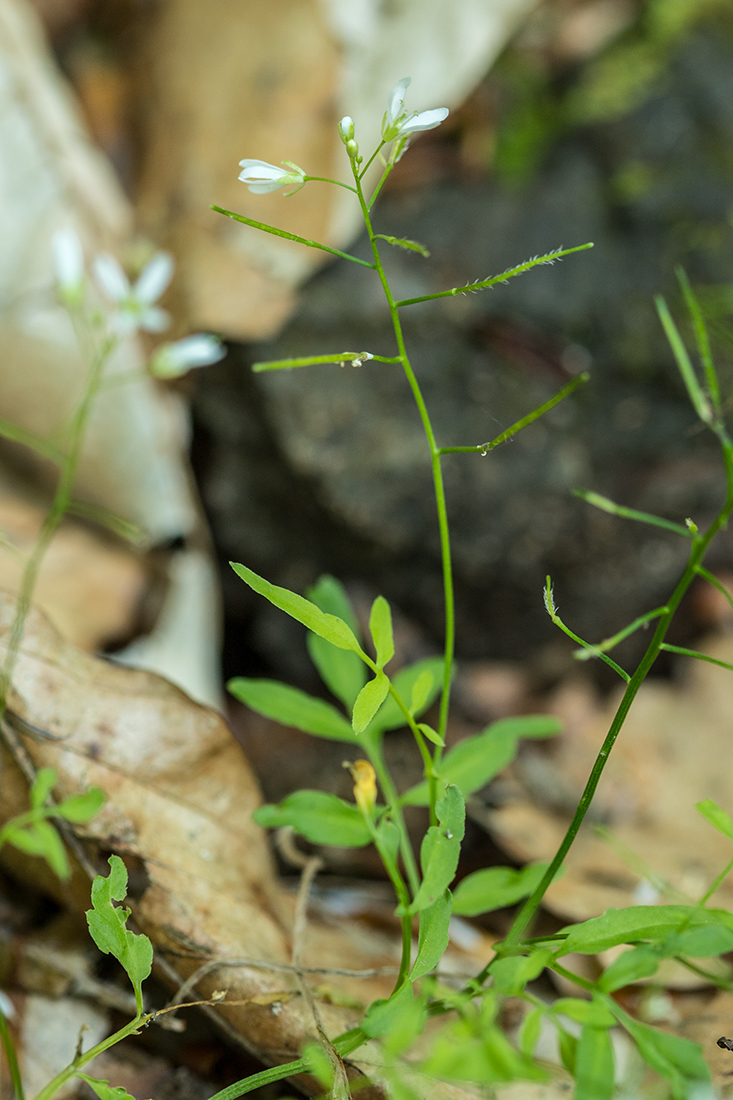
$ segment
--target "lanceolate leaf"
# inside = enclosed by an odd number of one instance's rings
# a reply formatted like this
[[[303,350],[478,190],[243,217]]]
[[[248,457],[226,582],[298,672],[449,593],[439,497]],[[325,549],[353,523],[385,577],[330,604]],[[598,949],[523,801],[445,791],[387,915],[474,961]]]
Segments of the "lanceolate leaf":
[[[359,693],[367,680],[367,668],[355,652],[338,648],[310,631],[307,636],[308,651],[322,678],[329,689],[344,705],[350,713]],[[337,616],[347,623],[360,643],[361,637],[353,608],[343,587],[335,578],[324,574],[306,595],[323,612]]]
[[[268,828],[278,828],[289,825],[298,833],[313,843],[341,847],[362,847],[371,842],[371,835],[362,815],[356,805],[346,802],[331,793],[314,790],[300,790],[290,795],[277,805],[270,804],[259,807],[252,816],[259,825]]]
[[[454,878],[465,828],[465,803],[459,787],[449,784],[443,797],[437,804],[438,825],[429,828],[423,840],[421,851],[421,864],[423,872],[423,880],[410,908],[410,913],[418,913],[434,904],[450,885]]]
[[[582,1029],[575,1056],[575,1075],[576,1083],[573,1100],[610,1100],[614,1090],[614,1065],[613,1050],[608,1029],[585,1025]]]
[[[706,799],[696,804],[696,808],[701,815],[715,828],[729,838],[733,840],[733,821],[728,813],[722,809],[711,799]]]
[[[389,691],[389,678],[381,671],[363,687],[354,704],[352,720],[353,731],[357,734],[362,733],[373,719],[384,701]]]
[[[411,704],[413,687],[423,674],[427,672],[432,675],[433,681],[427,693],[423,692],[422,704],[414,713],[415,718],[420,715],[436,698],[441,689],[444,664],[442,658],[432,657],[419,661],[390,677],[395,690],[408,708]],[[388,695],[371,725],[370,730],[384,731],[401,728],[407,724],[403,713],[390,694]]]
[[[451,900],[450,891],[446,890],[432,905],[420,912],[418,951],[410,973],[410,980],[414,981],[436,968],[447,948],[449,940],[449,927],[451,915]]]
[[[709,1083],[710,1071],[704,1059],[699,1045],[687,1039],[657,1029],[632,1018],[611,1001],[609,1006],[634,1040],[642,1057],[649,1066],[671,1083],[674,1097],[687,1098],[693,1090],[689,1087],[694,1083]]]
[[[447,753],[441,764],[440,771],[445,780],[458,786],[465,797],[485,786],[496,774],[509,764],[515,755],[519,738],[542,738],[555,735],[560,731],[560,723],[555,717],[546,715],[529,715],[531,716],[503,719],[494,723],[481,733],[463,740]],[[413,805],[427,805],[429,801],[429,788],[427,782],[422,782],[408,791],[402,798],[403,803]]]
[[[544,863],[536,863],[519,870],[507,867],[495,867],[479,870],[462,879],[454,892],[453,909],[456,914],[466,916],[473,916],[512,905],[533,892],[548,866]]]
[[[327,702],[313,697],[300,690],[272,680],[260,679],[235,678],[228,682],[227,687],[231,694],[255,711],[284,725],[294,727],[316,736],[353,743],[357,740],[350,724],[344,716]]]
[[[369,625],[376,652],[376,665],[381,669],[393,658],[395,650],[393,635],[391,611],[389,604],[381,595],[374,600],[371,611]]]
[[[569,934],[563,943],[562,954],[575,952],[595,954],[615,945],[643,940],[663,941],[669,934],[683,928],[689,930],[718,925],[733,930],[733,915],[725,911],[678,905],[660,906],[636,906],[625,909],[609,909],[603,915],[561,930]]]
[[[339,648],[361,654],[362,650],[351,628],[339,617],[322,612],[314,603],[287,589],[272,584],[243,565],[231,562],[232,568],[254,591],[263,596],[274,605],[304,625],[310,630]]]

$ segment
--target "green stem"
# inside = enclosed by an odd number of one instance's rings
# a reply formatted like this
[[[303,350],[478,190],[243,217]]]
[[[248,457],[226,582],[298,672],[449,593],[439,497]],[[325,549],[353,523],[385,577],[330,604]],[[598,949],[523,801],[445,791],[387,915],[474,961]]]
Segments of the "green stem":
[[[374,268],[375,265],[345,252],[320,243],[277,228],[214,205],[211,205],[212,210],[239,222],[267,233],[311,247],[340,257],[369,268]]]
[[[12,1083],[15,1094],[15,1100],[24,1100],[24,1091],[14,1044],[10,1033],[4,1013],[0,1009],[0,1040],[5,1051]]]
[[[77,1071],[97,1056],[129,1036],[135,1034],[153,1018],[153,1014],[146,1015],[139,1013],[135,1018],[122,1028],[86,1052],[75,1058],[73,1062],[58,1074],[36,1095],[35,1100],[50,1100],[54,1095],[65,1083],[76,1075]]]
[[[356,189],[350,185],[338,180],[325,177],[316,177],[307,175],[304,182],[326,182],[341,187],[350,191],[356,194]]]
[[[100,385],[105,364],[116,340],[108,336],[100,343],[93,357],[81,399],[71,422],[69,448],[62,462],[59,480],[52,504],[28,560],[22,577],[15,616],[11,627],[6,655],[0,673],[0,718],[4,714],[9,689],[16,663],[25,626],[38,576],[44,557],[55,534],[72,501],[72,493],[85,436],[85,432],[94,401]]]
[[[417,894],[420,883],[417,867],[408,834],[401,805],[391,777],[383,759],[380,746],[369,742],[365,741],[365,750],[370,762],[374,768],[376,775],[389,809],[390,816],[400,831],[400,851],[410,887],[413,897]]]
[[[588,811],[612,749],[638,691],[659,654],[674,613],[698,571],[698,567],[712,538],[727,522],[733,507],[733,447],[722,429],[718,425],[715,429],[722,446],[728,492],[726,500],[718,515],[704,535],[694,537],[688,563],[668,603],[665,613],[660,617],[653,637],[638,667],[628,683],[607,735],[599,752],[571,823],[547,871],[516,917],[502,945],[502,954],[517,947],[534,916],[548,888],[562,865]],[[478,976],[478,981],[484,981],[490,970],[491,963]]]
[[[455,613],[450,541],[448,521],[440,452],[426,405],[418,382],[408,356],[398,310],[390,286],[383,268],[367,205],[355,166],[354,176],[365,225],[368,233],[374,258],[374,265],[379,276],[391,316],[396,341],[404,372],[416,403],[430,451],[432,472],[440,535],[445,611],[445,630],[444,671],[438,730],[440,737],[444,740],[447,723],[455,643]],[[431,824],[437,824],[435,807],[437,795],[437,781],[434,773],[429,779]],[[433,771],[437,770],[441,756],[441,746],[436,746],[433,762]]]

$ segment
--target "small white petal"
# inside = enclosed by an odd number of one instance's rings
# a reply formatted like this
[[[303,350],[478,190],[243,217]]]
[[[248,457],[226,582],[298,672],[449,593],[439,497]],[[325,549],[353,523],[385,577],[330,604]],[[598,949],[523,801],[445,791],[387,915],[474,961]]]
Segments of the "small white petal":
[[[160,378],[176,378],[190,369],[209,365],[219,361],[226,355],[226,349],[219,339],[207,334],[195,334],[172,343],[165,345],[157,350],[150,363],[150,370],[153,375]]]
[[[52,238],[52,251],[55,271],[58,284],[62,291],[72,294],[80,289],[84,280],[84,258],[83,249],[78,235],[72,228],[64,228],[56,231]]]
[[[167,288],[172,278],[174,269],[174,262],[172,256],[165,252],[159,252],[154,255],[146,265],[133,288],[132,295],[138,303],[147,305],[157,301]]]
[[[158,333],[166,331],[170,327],[171,317],[167,311],[155,306],[149,306],[140,313],[137,322],[138,327],[144,331],[152,333]]]
[[[264,194],[273,192],[281,188],[291,181],[289,179],[281,178],[280,179],[263,182],[264,181],[248,183],[248,188],[251,193],[258,194]]]
[[[104,253],[95,257],[92,263],[93,271],[98,284],[103,293],[111,300],[115,302],[123,302],[130,294],[131,290],[129,281],[118,261],[111,255]]]
[[[401,137],[411,133],[433,129],[442,123],[449,113],[449,108],[440,108],[418,113],[405,120],[399,127],[398,133]]]
[[[407,89],[411,82],[411,77],[405,77],[398,82],[390,94],[388,102],[387,117],[387,128],[391,127],[402,111],[403,109]]]

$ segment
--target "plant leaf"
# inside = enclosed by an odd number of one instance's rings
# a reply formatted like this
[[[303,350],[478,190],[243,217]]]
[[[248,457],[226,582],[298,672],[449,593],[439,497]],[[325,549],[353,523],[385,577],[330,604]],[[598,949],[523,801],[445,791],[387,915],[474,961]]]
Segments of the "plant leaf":
[[[239,677],[229,681],[226,686],[230,693],[253,710],[286,726],[293,727],[313,735],[335,740],[356,743],[356,737],[347,719],[330,704],[293,687],[268,679],[251,679]]]
[[[425,723],[419,723],[418,727],[426,738],[433,743],[442,747],[446,744],[444,740],[433,727]]]
[[[354,732],[358,734],[363,732],[375,716],[388,694],[390,685],[388,677],[381,670],[374,678],[366,683],[359,694],[354,704],[352,719],[352,725]]]
[[[711,799],[706,799],[696,804],[696,808],[701,815],[715,828],[730,839],[733,839],[733,821],[728,813],[723,810]]]
[[[413,716],[419,712],[421,713],[425,708],[429,699],[434,683],[434,676],[430,669],[423,669],[412,685],[410,705],[410,712]]]
[[[24,826],[13,828],[11,820],[6,827],[6,841],[24,853],[44,858],[56,875],[63,880],[69,879],[71,872],[63,843],[55,827],[48,820],[40,819]]]
[[[657,970],[662,958],[662,954],[656,945],[643,944],[625,951],[608,966],[598,981],[598,988],[604,992],[609,993],[633,983],[643,978],[652,976]]]
[[[367,680],[367,669],[363,662],[353,651],[341,649],[309,631],[306,641],[309,654],[329,690],[339,699],[350,713],[359,693]],[[350,628],[360,643],[361,639],[354,610],[342,585],[333,576],[323,575],[306,593],[309,599],[324,612],[341,618]]]
[[[561,1014],[584,1026],[590,1026],[600,1028],[608,1028],[614,1024],[614,1017],[600,1000],[582,1000],[578,998],[566,997],[568,998],[560,998],[551,1005],[551,1012]]]
[[[111,1086],[108,1080],[96,1079],[80,1071],[75,1074],[75,1076],[86,1082],[97,1096],[102,1100],[136,1100],[121,1086]]]
[[[493,980],[493,986],[498,993],[510,996],[519,996],[528,982],[533,980],[539,976],[552,958],[552,952],[547,949],[540,949],[527,956],[515,956],[499,959],[492,965],[491,972]]]
[[[549,864],[543,863],[534,863],[520,870],[508,867],[494,867],[480,870],[469,875],[460,882],[454,891],[453,910],[457,915],[472,916],[513,905],[523,897],[529,896],[538,884]]]
[[[699,928],[709,925],[722,925],[727,928],[733,928],[733,916],[725,911],[678,905],[662,905],[658,906],[635,906],[620,910],[611,908],[599,917],[561,929],[568,933],[561,950],[562,955],[576,951],[587,954],[595,954],[618,944],[648,939],[662,941],[671,933],[684,925],[688,928]]]
[[[145,935],[137,935],[125,927],[131,911],[111,904],[126,898],[128,877],[124,863],[118,855],[111,855],[109,859],[110,872],[107,877],[97,875],[92,884],[91,898],[93,908],[86,913],[90,934],[96,945],[103,954],[112,954],[120,963],[128,974],[139,1002],[142,982],[149,976],[152,967],[153,951],[151,941]]]
[[[608,1027],[598,1027],[586,1024],[582,1029],[577,1048],[575,1060],[575,1076],[576,1084],[573,1096],[575,1100],[610,1100],[614,1090],[614,1057]]]
[[[413,240],[379,234],[375,234],[375,238],[383,240],[393,246],[408,250],[417,252],[427,259],[430,255],[429,250],[419,243]]]
[[[395,652],[392,623],[391,610],[388,602],[384,597],[378,596],[373,603],[370,615],[369,625],[376,652],[376,664],[380,670],[393,658]]]
[[[442,658],[433,657],[422,660],[397,672],[391,679],[394,689],[406,705],[411,701],[413,688],[416,682],[424,672],[429,672],[433,677],[433,683],[424,699],[423,705],[414,712],[415,718],[432,703],[441,690],[444,663]],[[370,731],[382,732],[404,727],[407,723],[404,715],[391,695],[388,695],[371,726]]]
[[[438,825],[429,828],[423,840],[421,848],[421,864],[423,872],[423,880],[409,910],[412,914],[420,912],[434,904],[450,885],[454,878],[465,828],[465,805],[462,793],[457,786],[449,784],[436,807]]]
[[[230,564],[236,574],[256,592],[264,597],[271,603],[304,625],[310,630],[339,648],[362,655],[362,650],[351,628],[339,617],[322,612],[314,603],[287,589],[272,584],[243,565],[232,562]]]
[[[441,764],[441,775],[445,780],[458,786],[465,797],[482,788],[500,771],[510,763],[516,752],[519,739],[523,737],[542,738],[555,735],[560,732],[560,720],[548,715],[528,715],[530,716],[502,719],[493,723],[479,734],[463,739],[447,753]],[[429,805],[429,784],[424,781],[406,792],[402,797],[402,803],[412,805]]]
[[[418,952],[409,975],[411,982],[431,972],[437,966],[446,950],[449,942],[449,927],[451,916],[451,892],[447,890],[433,904],[420,912],[419,923]]]
[[[663,1032],[632,1018],[617,1006],[612,1005],[612,1010],[634,1040],[642,1057],[650,1067],[670,1082],[676,1097],[686,1097],[691,1093],[688,1087],[691,1082],[710,1082],[710,1070],[703,1058],[701,1047],[696,1043],[673,1034]]]
[[[92,787],[80,795],[72,796],[62,801],[54,810],[54,815],[59,816],[72,823],[83,824],[91,820],[99,811],[106,801],[106,796],[103,791],[96,787]]]
[[[29,792],[31,809],[39,809],[43,807],[57,779],[56,773],[54,769],[49,767],[43,767],[38,770]]]
[[[259,807],[253,814],[253,819],[260,825],[266,828],[289,826],[312,843],[340,847],[362,847],[371,842],[371,835],[362,815],[356,806],[345,801],[332,794],[316,790],[301,790],[295,792],[276,805],[270,804]]]

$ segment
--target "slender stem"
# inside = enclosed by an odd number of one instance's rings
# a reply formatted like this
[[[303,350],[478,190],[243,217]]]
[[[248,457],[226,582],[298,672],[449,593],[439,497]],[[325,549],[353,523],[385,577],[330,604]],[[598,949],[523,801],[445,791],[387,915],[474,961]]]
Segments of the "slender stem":
[[[355,194],[356,194],[356,189],[350,185],[338,180],[325,177],[317,177],[309,175],[305,177],[305,182],[309,182],[313,181],[330,183],[348,190]]]
[[[85,436],[86,428],[93,404],[101,382],[103,369],[115,342],[115,338],[106,337],[99,345],[93,357],[81,399],[71,422],[69,447],[62,463],[59,480],[53,501],[26,565],[21,582],[15,617],[11,627],[6,655],[0,673],[0,717],[4,714],[8,693],[39,572],[46,552],[72,500],[72,493]]]
[[[375,265],[345,252],[320,243],[257,221],[231,211],[226,210],[213,204],[211,209],[241,223],[279,237],[327,252],[363,266],[374,269]]]
[[[382,140],[380,143],[364,165],[364,167],[359,170],[358,176],[359,180],[363,179],[368,169],[379,154],[386,143]]]
[[[5,1051],[12,1083],[15,1094],[15,1100],[24,1100],[24,1090],[14,1044],[12,1040],[5,1015],[0,1008],[0,1040]]]
[[[613,747],[639,689],[659,654],[672,618],[680,602],[698,571],[698,567],[714,535],[725,526],[733,508],[733,447],[721,427],[715,427],[721,443],[726,473],[727,493],[725,504],[705,534],[694,538],[688,563],[667,605],[665,613],[660,617],[653,637],[638,667],[628,683],[607,735],[597,757],[575,813],[566,833],[547,871],[516,917],[502,945],[501,954],[517,946],[572,845],[591,804],[601,776]],[[490,970],[490,963],[477,978],[483,982]]]
[[[356,168],[352,163],[358,195],[374,258],[374,264],[380,279],[390,313],[398,349],[406,377],[416,403],[430,451],[435,495],[440,535],[445,609],[445,630],[444,671],[438,731],[440,737],[444,740],[447,723],[455,642],[455,612],[449,529],[440,453],[428,411],[419,385],[408,356],[398,310],[382,264],[369,213]],[[435,806],[437,794],[437,778],[433,775],[429,778],[431,823],[436,824]],[[436,746],[432,767],[437,770],[441,756],[441,746]]]
[[[135,1034],[153,1018],[153,1014],[146,1015],[139,1013],[135,1018],[122,1028],[84,1053],[75,1058],[73,1062],[58,1074],[36,1095],[35,1100],[49,1100],[65,1083],[76,1075],[77,1071],[97,1056],[129,1036]]]
[[[408,834],[401,805],[391,777],[383,759],[380,746],[376,744],[365,741],[365,751],[375,770],[380,785],[389,809],[390,815],[400,831],[400,850],[413,897],[417,893],[420,883],[417,867]]]
[[[709,888],[705,892],[700,899],[698,903],[698,907],[703,907],[707,902],[715,893],[733,869],[733,860],[732,858],[715,879]]]

